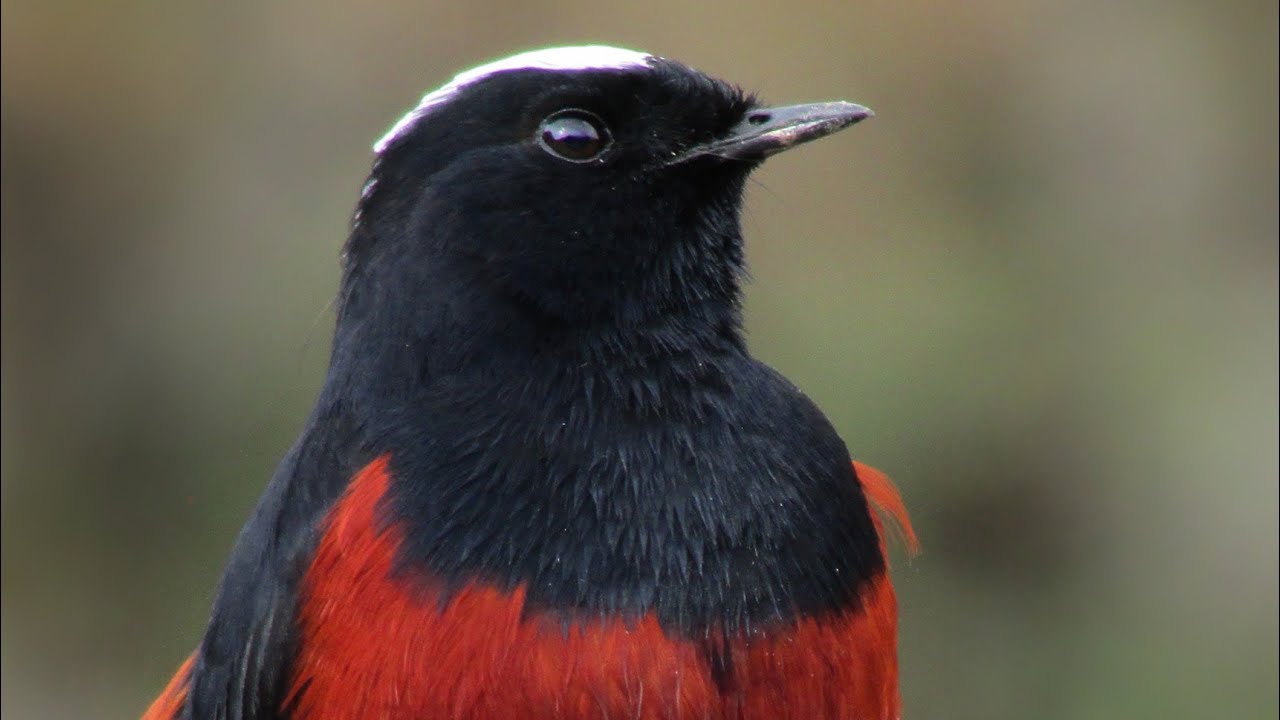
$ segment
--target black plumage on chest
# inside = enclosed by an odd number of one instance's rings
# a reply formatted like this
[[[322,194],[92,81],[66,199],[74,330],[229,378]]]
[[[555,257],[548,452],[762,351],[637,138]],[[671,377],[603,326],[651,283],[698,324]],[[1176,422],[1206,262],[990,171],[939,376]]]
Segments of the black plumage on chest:
[[[507,589],[524,586],[529,609],[563,614],[567,618],[655,614],[668,631],[693,636],[708,630],[747,631],[778,621],[848,608],[855,602],[860,584],[884,570],[877,536],[843,444],[815,406],[780,375],[744,355],[730,354],[711,362],[693,357],[672,359],[659,367],[610,364],[606,371],[554,357],[519,366],[482,367],[433,381],[390,437],[393,482],[386,513],[405,532],[400,565],[409,578],[419,572],[453,587],[481,581]]]

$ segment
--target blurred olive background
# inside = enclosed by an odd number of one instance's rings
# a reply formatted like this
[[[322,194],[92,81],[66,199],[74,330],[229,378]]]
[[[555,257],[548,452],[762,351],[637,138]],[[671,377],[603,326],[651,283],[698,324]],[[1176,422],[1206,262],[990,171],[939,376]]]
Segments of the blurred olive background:
[[[1264,718],[1277,716],[1277,10],[1275,2],[1102,1],[688,3],[660,0],[616,6],[579,0],[424,3],[4,0],[3,9],[3,715],[14,718],[136,717],[199,638],[227,550],[274,466],[298,430],[324,372],[339,248],[377,136],[426,91],[468,66],[527,47],[599,40],[681,59],[781,102],[844,98],[873,106],[876,120],[770,162],[751,187],[745,221],[754,274],[746,299],[754,350],[795,380],[833,417],[855,455],[893,474],[914,511],[926,553],[896,562],[903,607],[903,688],[908,718]]]

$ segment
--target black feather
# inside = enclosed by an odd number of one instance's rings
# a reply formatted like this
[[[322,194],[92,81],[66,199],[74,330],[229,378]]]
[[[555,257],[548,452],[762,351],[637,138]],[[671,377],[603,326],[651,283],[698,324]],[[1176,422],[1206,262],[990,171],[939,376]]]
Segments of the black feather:
[[[747,354],[739,304],[744,252],[738,218],[745,180],[755,163],[710,157],[665,168],[662,160],[727,133],[755,104],[754,98],[675,62],[653,61],[648,68],[573,72],[513,71],[468,86],[393,143],[376,161],[347,244],[331,367],[317,406],[299,442],[281,465],[232,554],[195,667],[187,711],[190,718],[270,718],[280,714],[297,645],[298,586],[314,549],[320,520],[361,465],[389,452],[393,479],[386,517],[406,532],[398,569],[405,581],[427,576],[453,586],[476,581],[528,589],[529,609],[574,617],[655,615],[670,633],[706,640],[708,659],[727,678],[730,659],[716,639],[790,618],[847,608],[864,581],[884,570],[875,531],[844,446],[820,411],[792,384]],[[533,141],[542,118],[565,107],[589,111],[609,125],[614,145],[599,162],[574,165],[550,156]]]

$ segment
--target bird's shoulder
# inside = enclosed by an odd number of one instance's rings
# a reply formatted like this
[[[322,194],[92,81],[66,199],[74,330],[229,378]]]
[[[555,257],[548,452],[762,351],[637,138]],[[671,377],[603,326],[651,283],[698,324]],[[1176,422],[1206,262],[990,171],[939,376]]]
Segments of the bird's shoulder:
[[[297,648],[296,619],[299,583],[310,564],[328,511],[346,490],[361,455],[357,431],[348,407],[322,400],[301,437],[280,464],[235,543],[215,596],[210,622],[177,690],[183,694],[182,713],[177,717],[225,720],[276,718],[286,689]]]

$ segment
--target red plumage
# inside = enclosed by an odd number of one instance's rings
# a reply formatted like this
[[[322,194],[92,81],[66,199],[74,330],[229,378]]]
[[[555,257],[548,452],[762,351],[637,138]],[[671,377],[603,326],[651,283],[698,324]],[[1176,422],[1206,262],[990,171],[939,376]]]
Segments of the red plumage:
[[[832,616],[804,618],[751,637],[729,639],[733,675],[721,690],[695,643],[669,637],[652,616],[630,623],[619,620],[576,623],[566,629],[558,619],[525,615],[523,590],[508,593],[476,583],[452,592],[447,602],[425,581],[397,577],[392,568],[400,539],[396,526],[383,527],[377,512],[390,480],[385,456],[360,471],[331,513],[304,584],[300,622],[302,641],[286,706],[296,720],[339,720],[350,718],[480,720],[499,717],[580,719],[597,718],[846,718],[858,720],[890,720],[900,715],[896,646],[897,607],[894,590],[886,573],[866,585],[858,606]],[[856,473],[869,500],[900,527],[912,552],[918,544],[898,491],[881,471],[855,462]],[[181,710],[192,660],[188,659],[142,720],[171,720]]]
[[[802,619],[759,636],[729,640],[734,675],[722,693],[694,643],[668,637],[651,616],[630,624],[619,620],[576,623],[566,631],[558,619],[524,615],[523,590],[508,593],[476,583],[456,591],[442,604],[437,590],[417,579],[397,579],[392,567],[400,539],[397,527],[380,527],[377,510],[389,483],[385,457],[362,470],[332,512],[302,589],[302,649],[296,663],[291,700],[294,717],[307,720],[362,717],[476,719],[502,717],[541,718],[780,718],[897,718],[896,602],[889,578],[883,574],[866,587],[859,607],[828,617]],[[883,475],[859,466],[868,495],[894,512],[910,535],[900,500]]]

